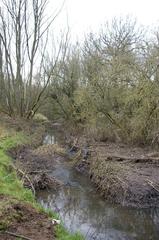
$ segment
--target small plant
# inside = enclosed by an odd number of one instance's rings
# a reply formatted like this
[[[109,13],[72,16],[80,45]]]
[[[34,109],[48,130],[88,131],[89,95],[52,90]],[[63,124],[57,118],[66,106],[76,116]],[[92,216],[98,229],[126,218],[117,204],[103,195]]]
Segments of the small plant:
[[[40,113],[36,113],[38,114],[35,114],[33,119],[39,122],[48,122],[48,118],[42,114]]]

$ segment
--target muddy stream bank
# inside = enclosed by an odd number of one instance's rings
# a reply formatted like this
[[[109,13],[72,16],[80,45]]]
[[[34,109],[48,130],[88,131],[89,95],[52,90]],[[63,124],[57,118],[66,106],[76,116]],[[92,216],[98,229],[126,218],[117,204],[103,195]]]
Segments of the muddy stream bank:
[[[124,207],[114,204],[110,204],[100,197],[92,185],[87,177],[77,172],[72,166],[71,162],[67,161],[62,158],[58,158],[50,175],[64,183],[61,187],[55,190],[45,190],[38,192],[37,199],[45,208],[50,208],[59,214],[65,226],[69,231],[74,232],[78,231],[82,233],[87,240],[91,240],[95,239],[100,240],[133,240],[131,239],[140,240],[158,240],[159,232],[159,208],[135,209],[137,208]],[[43,143],[47,145],[61,142],[61,138],[57,130],[50,130],[45,137]]]

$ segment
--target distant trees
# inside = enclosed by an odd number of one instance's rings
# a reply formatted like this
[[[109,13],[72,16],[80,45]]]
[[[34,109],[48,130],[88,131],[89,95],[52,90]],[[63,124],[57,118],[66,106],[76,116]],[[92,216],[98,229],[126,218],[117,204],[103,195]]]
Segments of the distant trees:
[[[65,53],[64,55],[63,53],[63,58],[59,61],[54,71],[54,80],[51,84],[49,88],[50,88],[50,95],[54,103],[58,105],[59,113],[62,116],[67,120],[76,117],[75,111],[79,112],[78,111],[75,100],[76,91],[80,88],[82,71],[81,70],[81,66],[80,51],[78,47],[79,46],[73,47],[64,45]]]
[[[72,46],[69,41],[69,33],[64,34],[53,56],[49,56],[47,43],[50,36],[48,30],[55,17],[47,19],[45,13],[47,0],[3,0],[3,5],[0,12],[0,110],[12,116],[18,115],[22,117],[29,118],[33,117],[36,112],[40,111],[53,119],[63,119],[68,122],[71,126],[80,127],[97,134],[98,138],[105,139],[109,138],[114,139],[123,139],[127,141],[143,143],[152,143],[159,142],[159,102],[158,98],[159,94],[159,34],[158,30],[148,38],[143,28],[138,27],[137,22],[129,18],[121,19],[114,19],[110,22],[105,24],[98,33],[90,33],[85,37],[85,41],[81,44],[78,43]]]
[[[102,139],[106,139],[109,137],[112,139],[122,139],[141,143],[152,142],[158,136],[159,118],[159,104],[158,100],[159,88],[158,84],[159,70],[158,33],[155,32],[151,39],[146,37],[144,29],[138,27],[136,21],[126,17],[126,19],[113,19],[112,22],[106,23],[97,34],[91,33],[86,36],[84,43],[80,46],[72,48],[67,52],[67,56],[61,66],[59,62],[59,76],[55,78],[57,82],[51,85],[51,90],[53,103],[56,108],[55,113],[76,125],[80,125],[85,128],[94,129],[93,132],[97,132],[99,137],[102,135]]]

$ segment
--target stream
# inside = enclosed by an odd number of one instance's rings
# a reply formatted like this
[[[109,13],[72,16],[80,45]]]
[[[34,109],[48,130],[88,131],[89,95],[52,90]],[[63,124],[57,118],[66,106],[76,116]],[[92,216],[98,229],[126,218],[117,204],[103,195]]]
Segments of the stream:
[[[92,185],[87,177],[82,175],[72,168],[69,161],[61,162],[60,161],[56,163],[55,168],[52,172],[51,175],[64,182],[64,186],[58,190],[44,191],[39,192],[38,196],[38,200],[45,208],[49,208],[58,213],[63,222],[65,227],[71,232],[76,232],[78,231],[82,233],[86,240],[159,240],[159,209],[139,209],[124,207],[108,203],[101,198]],[[58,131],[50,132],[44,139],[44,144],[54,144],[59,142]]]

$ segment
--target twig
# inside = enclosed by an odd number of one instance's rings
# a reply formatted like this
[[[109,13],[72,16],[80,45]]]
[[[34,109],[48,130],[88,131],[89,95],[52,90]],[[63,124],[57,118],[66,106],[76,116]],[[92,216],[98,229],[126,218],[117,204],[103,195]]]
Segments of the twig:
[[[74,146],[75,148],[78,142],[78,138],[75,138],[75,139],[72,146],[69,151],[71,152],[74,148]]]
[[[116,176],[117,179],[126,186],[128,187],[128,184],[121,179],[120,177]]]
[[[159,192],[159,188],[158,190],[154,185],[154,184],[151,180],[147,179],[147,183],[152,187],[158,192]]]
[[[26,240],[33,240],[33,239],[26,237],[22,235],[16,234],[12,232],[8,231],[5,231],[3,232],[14,237],[16,237]]]
[[[32,174],[45,173],[49,173],[53,171],[49,170],[40,170],[38,171],[37,169],[36,171],[31,171],[26,173],[28,174]]]
[[[137,162],[135,163],[139,162],[143,163],[144,162],[148,162],[159,161],[159,158],[157,157],[150,157],[146,156],[140,157],[131,157],[127,156],[113,155],[108,155],[110,156],[106,156],[106,160],[119,161],[123,162],[121,161],[127,162],[125,161]]]
[[[12,164],[8,165],[3,163],[0,163],[2,165],[5,167],[11,167],[16,171],[17,171],[23,175],[23,177],[25,177],[28,181],[29,182],[32,189],[34,196],[35,194],[35,189],[29,177],[28,178],[28,174],[27,176],[26,173],[22,171],[22,170],[17,168]]]
[[[29,182],[32,189],[34,196],[35,194],[35,189],[29,177],[27,177],[29,176],[25,174],[22,170],[17,168],[13,165],[12,166],[14,169],[15,170],[22,174],[28,181]]]

